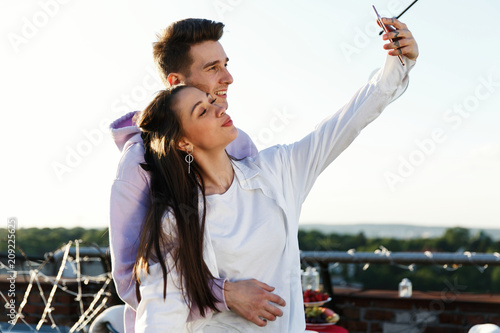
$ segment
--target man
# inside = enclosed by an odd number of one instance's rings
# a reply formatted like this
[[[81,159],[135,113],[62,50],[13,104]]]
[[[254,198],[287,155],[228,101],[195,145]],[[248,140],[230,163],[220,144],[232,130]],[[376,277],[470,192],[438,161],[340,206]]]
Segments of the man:
[[[125,324],[127,332],[133,332],[135,313],[133,309],[137,308],[136,288],[133,276],[133,268],[136,257],[142,225],[149,203],[149,175],[139,165],[144,162],[144,149],[140,132],[133,121],[134,111],[111,123],[111,131],[118,148],[123,152],[111,193],[110,228],[110,245],[114,280],[119,295],[127,304],[125,312]],[[217,99],[217,103],[227,108],[227,90],[233,79],[227,68],[228,58],[218,40],[222,37],[224,24],[202,19],[186,19],[172,24],[166,29],[154,46],[154,58],[165,86],[183,83],[194,86],[210,94]],[[214,290],[221,290],[219,298],[221,302],[217,309],[224,311],[230,310],[260,326],[266,326],[266,320],[274,320],[283,313],[276,305],[285,306],[284,300],[272,293],[274,288],[256,280],[232,282],[217,278],[214,282]],[[239,130],[238,138],[228,147],[229,153],[239,159],[257,154],[257,149],[247,134]]]

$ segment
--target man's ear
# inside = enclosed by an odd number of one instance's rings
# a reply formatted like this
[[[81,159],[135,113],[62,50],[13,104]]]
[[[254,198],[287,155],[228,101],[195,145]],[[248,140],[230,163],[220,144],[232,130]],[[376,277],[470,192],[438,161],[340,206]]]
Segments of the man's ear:
[[[185,79],[183,75],[179,73],[171,73],[167,76],[167,80],[171,87],[185,82]]]

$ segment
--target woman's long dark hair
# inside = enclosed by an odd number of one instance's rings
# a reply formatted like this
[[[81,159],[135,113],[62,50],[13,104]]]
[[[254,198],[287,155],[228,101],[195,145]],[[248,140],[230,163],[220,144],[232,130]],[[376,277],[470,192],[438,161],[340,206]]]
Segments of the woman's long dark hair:
[[[150,190],[150,205],[144,223],[138,252],[134,269],[136,280],[140,284],[139,271],[144,270],[149,271],[148,260],[159,261],[163,273],[164,287],[163,297],[166,298],[167,268],[163,259],[167,254],[171,255],[181,278],[184,297],[189,306],[197,305],[201,315],[205,316],[207,308],[217,311],[215,304],[218,301],[211,290],[213,276],[203,259],[203,251],[206,210],[203,179],[195,162],[192,162],[189,175],[185,159],[186,153],[177,149],[177,144],[183,134],[180,119],[174,109],[176,95],[186,86],[177,86],[160,92],[141,114],[136,125],[141,129],[145,152],[145,163],[142,167],[148,171],[151,177]],[[162,224],[163,215],[168,211],[172,212],[175,217],[177,238],[173,243],[170,235],[164,235]],[[199,193],[203,201],[201,217],[199,210]]]

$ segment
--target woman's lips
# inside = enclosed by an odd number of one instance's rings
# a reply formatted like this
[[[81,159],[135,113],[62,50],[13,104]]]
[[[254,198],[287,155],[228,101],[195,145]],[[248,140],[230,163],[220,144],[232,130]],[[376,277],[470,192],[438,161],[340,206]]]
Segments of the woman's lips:
[[[230,117],[228,117],[228,118],[222,125],[222,127],[227,127],[233,125],[233,123]]]

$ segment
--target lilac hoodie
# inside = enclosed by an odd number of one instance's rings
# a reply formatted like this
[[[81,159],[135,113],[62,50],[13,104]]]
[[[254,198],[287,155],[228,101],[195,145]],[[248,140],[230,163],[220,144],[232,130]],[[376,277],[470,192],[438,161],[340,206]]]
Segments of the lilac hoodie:
[[[118,148],[122,153],[118,166],[117,173],[111,189],[110,220],[109,229],[113,279],[119,296],[127,305],[125,309],[125,329],[127,333],[134,332],[135,310],[138,305],[134,280],[132,273],[138,249],[142,224],[148,208],[150,179],[149,174],[139,165],[144,162],[144,151],[143,142],[138,127],[134,124],[132,119],[136,112],[131,112],[115,120],[110,126],[111,134]],[[255,156],[258,152],[256,147],[250,138],[245,132],[239,130],[239,135],[227,148],[228,153],[237,158],[243,158],[249,156]],[[215,279],[214,284],[218,286],[213,289],[215,296],[222,301],[218,305],[218,309],[223,311],[228,309],[224,299],[223,291],[224,279]]]

